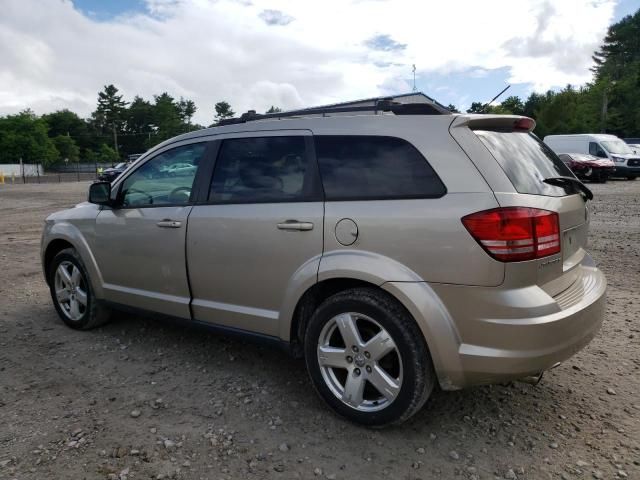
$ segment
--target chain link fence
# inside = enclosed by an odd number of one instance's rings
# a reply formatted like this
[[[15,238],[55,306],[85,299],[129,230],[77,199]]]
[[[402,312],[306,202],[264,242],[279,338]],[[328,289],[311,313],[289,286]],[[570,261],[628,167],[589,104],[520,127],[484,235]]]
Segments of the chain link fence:
[[[109,168],[113,166],[112,164],[84,163],[77,163],[53,166],[46,169],[40,164],[0,164],[0,184],[27,184],[50,183],[76,182],[97,180],[99,175],[105,168]]]

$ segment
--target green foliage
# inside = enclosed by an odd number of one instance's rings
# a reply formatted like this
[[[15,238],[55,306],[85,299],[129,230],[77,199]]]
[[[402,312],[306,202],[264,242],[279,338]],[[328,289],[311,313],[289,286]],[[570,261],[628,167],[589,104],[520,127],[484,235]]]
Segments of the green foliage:
[[[272,105],[266,112],[266,114],[281,113],[283,110],[280,108]]]
[[[66,159],[71,162],[78,162],[80,158],[80,150],[75,141],[71,137],[64,135],[59,135],[52,138],[53,143],[58,153],[58,157],[62,162]]]
[[[221,101],[217,103],[214,106],[216,114],[214,120],[216,123],[224,119],[234,117],[235,113],[231,108],[230,104],[225,101]]]
[[[118,90],[114,85],[110,84],[105,86],[103,91],[98,94],[97,108],[92,115],[97,125],[103,129],[110,128],[117,128],[121,125],[121,120],[127,104],[123,99],[123,95],[118,95]]]
[[[96,161],[102,163],[116,163],[119,159],[117,154],[114,149],[107,145],[108,144],[102,143],[97,152]]]
[[[450,103],[447,107],[448,110],[453,113],[460,113],[460,112],[455,105],[451,104]]]
[[[0,117],[0,163],[17,163],[21,160],[26,163],[41,163],[46,166],[55,163],[60,158],[52,140],[47,136],[48,125],[43,119],[38,117],[29,109],[18,114]]]
[[[483,113],[483,110],[484,104],[480,102],[472,102],[471,106],[468,110],[467,108],[467,113]]]

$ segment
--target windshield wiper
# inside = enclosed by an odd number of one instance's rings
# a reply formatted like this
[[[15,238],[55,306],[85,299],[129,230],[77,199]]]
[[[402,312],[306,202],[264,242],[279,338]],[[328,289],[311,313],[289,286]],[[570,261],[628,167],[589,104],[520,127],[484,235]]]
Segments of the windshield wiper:
[[[559,176],[557,177],[552,177],[544,179],[543,182],[551,185],[563,187],[569,185],[575,187],[580,195],[587,200],[593,200],[593,194],[590,189],[585,186],[581,181],[574,177],[564,176]]]

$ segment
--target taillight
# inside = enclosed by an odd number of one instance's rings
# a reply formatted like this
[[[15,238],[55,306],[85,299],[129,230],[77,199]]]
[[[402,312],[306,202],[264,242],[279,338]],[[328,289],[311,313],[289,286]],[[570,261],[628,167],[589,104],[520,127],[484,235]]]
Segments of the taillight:
[[[503,262],[522,261],[545,257],[560,252],[559,218],[556,212],[526,207],[504,207],[470,214],[462,218],[462,222],[474,238],[492,257]]]

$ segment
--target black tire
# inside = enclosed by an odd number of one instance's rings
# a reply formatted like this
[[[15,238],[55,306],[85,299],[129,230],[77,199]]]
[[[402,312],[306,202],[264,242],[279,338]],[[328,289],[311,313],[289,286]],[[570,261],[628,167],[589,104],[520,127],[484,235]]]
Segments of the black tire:
[[[308,323],[304,339],[305,358],[308,371],[315,389],[324,401],[338,414],[354,422],[368,426],[377,427],[404,422],[417,412],[428,399],[436,383],[436,377],[428,348],[423,335],[414,319],[395,299],[385,292],[371,288],[356,288],[337,293],[326,300],[316,309]],[[391,337],[397,348],[393,352],[393,356],[398,355],[402,362],[402,382],[396,397],[383,409],[375,411],[362,411],[347,404],[333,392],[324,379],[318,357],[318,347],[321,335],[326,325],[338,315],[347,312],[362,314],[376,321]],[[344,370],[345,377],[350,376],[349,370]]]
[[[637,178],[634,176],[629,176],[628,175],[627,180],[634,180]]]
[[[48,270],[48,278],[51,296],[54,305],[59,316],[66,325],[74,329],[83,330],[91,329],[102,325],[108,321],[110,317],[110,310],[96,301],[93,288],[91,284],[89,275],[79,255],[76,250],[72,248],[68,248],[60,251],[52,260]],[[63,262],[68,265],[70,264],[79,270],[81,278],[79,284],[83,287],[83,291],[86,292],[86,305],[82,311],[80,317],[75,320],[71,319],[69,315],[63,308],[57,298],[55,280],[56,271]]]

